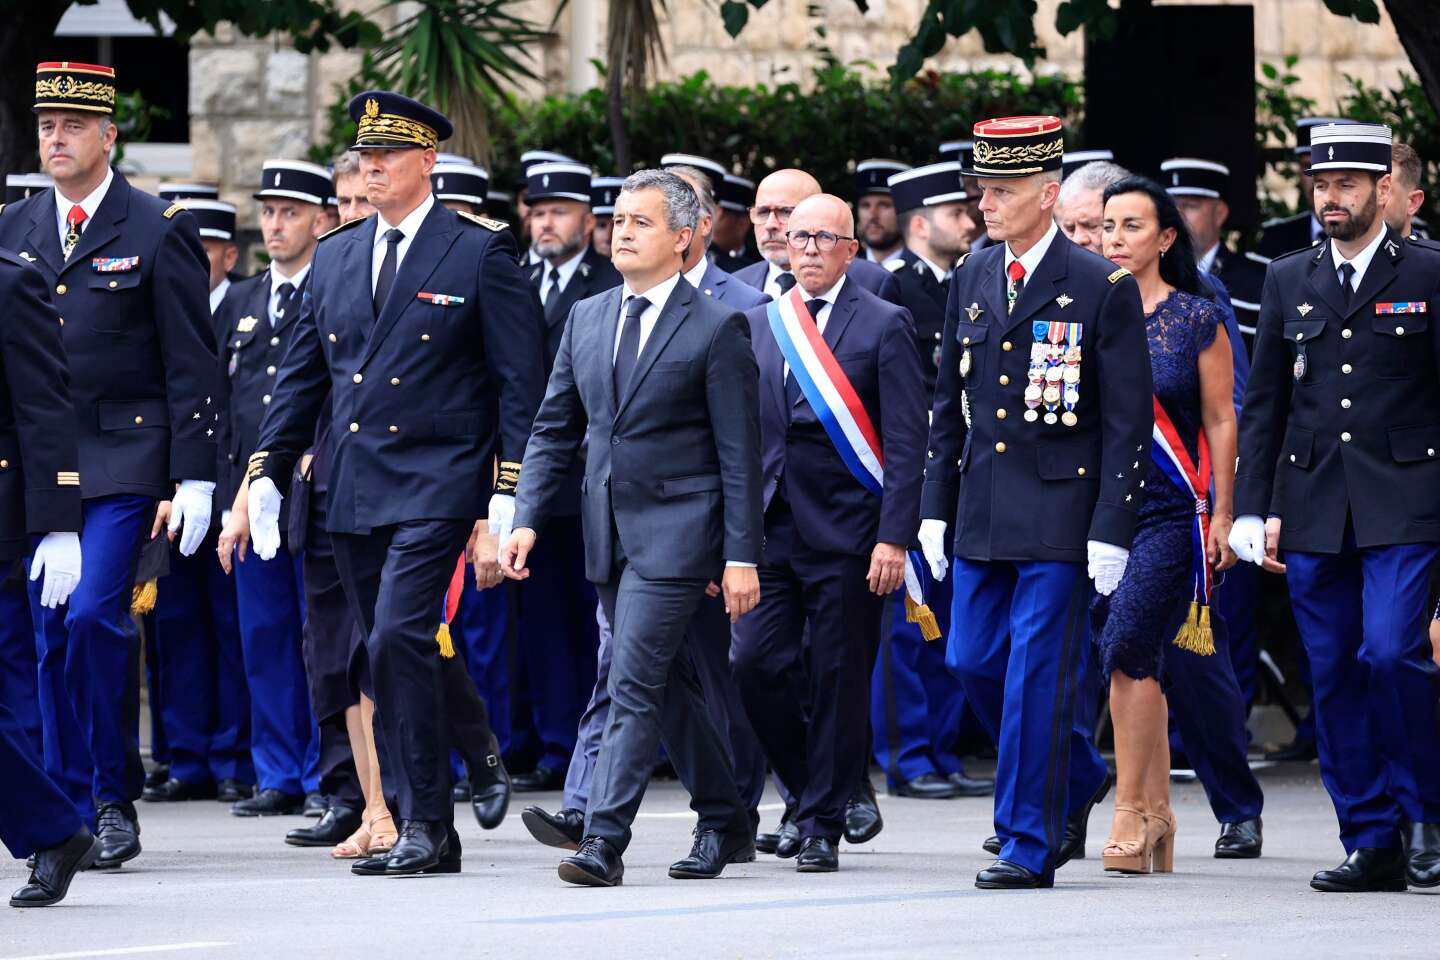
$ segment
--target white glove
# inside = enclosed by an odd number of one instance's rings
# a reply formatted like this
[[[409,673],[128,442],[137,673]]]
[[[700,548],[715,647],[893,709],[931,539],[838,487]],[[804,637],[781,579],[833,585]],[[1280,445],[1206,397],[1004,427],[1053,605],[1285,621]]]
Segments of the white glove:
[[[31,581],[38,579],[43,571],[44,577],[41,594],[41,603],[47,608],[53,609],[66,602],[80,580],[82,565],[81,548],[78,535],[73,532],[52,532],[45,535],[34,551],[30,576]]]
[[[278,519],[283,498],[271,478],[261,477],[250,481],[247,500],[250,529],[251,548],[263,560],[267,561],[276,557],[280,544],[280,533],[278,527]]]
[[[183,556],[192,556],[203,541],[210,525],[212,512],[212,500],[215,484],[209,481],[182,480],[171,502],[172,506],[168,529],[171,534],[184,527],[180,537],[180,551]]]
[[[515,497],[510,494],[494,493],[491,498],[488,507],[488,529],[490,534],[498,536],[501,546],[507,541],[512,530],[515,513]]]
[[[1128,562],[1129,550],[1109,543],[1091,540],[1087,542],[1088,560],[1088,576],[1094,580],[1096,592],[1103,596],[1110,596],[1118,586],[1125,571]]]
[[[933,579],[940,581],[945,578],[948,568],[948,561],[946,557],[945,544],[947,525],[946,521],[934,519],[923,519],[920,524],[918,538],[924,557],[929,565]]]
[[[1235,518],[1228,538],[1230,546],[1242,561],[1261,565],[1265,558],[1265,519],[1258,515],[1243,515]]]

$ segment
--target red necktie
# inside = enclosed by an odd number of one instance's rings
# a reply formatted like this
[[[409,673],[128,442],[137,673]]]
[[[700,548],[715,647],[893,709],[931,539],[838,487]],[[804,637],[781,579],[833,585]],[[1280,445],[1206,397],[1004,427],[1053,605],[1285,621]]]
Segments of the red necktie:
[[[1014,305],[1023,290],[1026,270],[1022,263],[1018,259],[1011,262],[1007,270],[1011,283],[1007,298],[1007,312],[1013,312]]]
[[[64,239],[63,255],[67,260],[80,238],[80,227],[87,218],[85,212],[81,206],[77,204],[72,206],[67,216],[66,221],[69,229]]]

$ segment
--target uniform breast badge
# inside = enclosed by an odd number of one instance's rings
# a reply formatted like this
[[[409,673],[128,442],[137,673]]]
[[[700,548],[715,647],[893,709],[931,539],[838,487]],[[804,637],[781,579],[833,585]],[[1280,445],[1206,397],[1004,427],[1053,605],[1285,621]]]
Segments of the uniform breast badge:
[[[1063,293],[1055,300],[1061,309],[1063,309],[1075,301],[1066,294]]]
[[[965,308],[967,316],[970,322],[976,323],[983,312],[983,308],[979,307],[978,302],[973,302],[970,306]]]
[[[1315,308],[1307,302],[1297,306],[1297,311],[1303,319],[1305,317]]]
[[[237,328],[237,332],[244,334],[253,331],[258,323],[258,318],[254,316],[244,316],[238,321]]]

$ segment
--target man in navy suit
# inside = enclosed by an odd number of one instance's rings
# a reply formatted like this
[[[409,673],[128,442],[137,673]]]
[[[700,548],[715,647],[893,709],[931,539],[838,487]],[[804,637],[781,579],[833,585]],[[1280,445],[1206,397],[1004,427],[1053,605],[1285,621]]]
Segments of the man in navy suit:
[[[813,176],[803,170],[789,168],[775,171],[761,181],[756,192],[755,204],[750,211],[757,244],[763,260],[734,272],[738,278],[775,299],[795,285],[795,279],[790,270],[791,253],[786,238],[788,219],[795,208],[804,199],[821,193],[821,185]],[[857,257],[850,265],[848,274],[859,285],[896,305],[902,305],[899,287],[892,274],[878,265]]]
[[[681,269],[686,280],[701,293],[737,309],[746,310],[769,301],[770,297],[736,276],[726,272],[715,264],[710,254],[718,208],[712,174],[708,170],[688,164],[676,164],[665,168],[685,180],[695,191],[700,203],[700,220]]]
[[[356,861],[352,873],[387,876],[461,870],[460,844],[454,826],[440,650],[436,641],[446,587],[466,545],[483,531],[508,535],[520,458],[541,393],[543,374],[542,328],[535,297],[525,280],[506,224],[444,209],[429,189],[436,145],[453,130],[448,119],[417,101],[386,91],[366,91],[350,102],[368,194],[378,216],[338,228],[317,249],[310,284],[249,463],[248,514],[255,552],[264,560],[279,553],[281,491],[308,444],[328,393],[334,440],[326,519],[342,584],[365,642],[359,670],[361,687],[375,701],[376,743],[386,793],[395,797],[400,839],[387,857]]]
[[[903,585],[907,548],[915,536],[922,479],[926,397],[910,314],[864,289],[846,273],[858,250],[851,210],[840,198],[821,194],[802,201],[788,218],[789,259],[805,299],[803,323],[814,323],[876,428],[884,463],[883,492],[877,497],[851,473],[817,409],[788,366],[772,328],[773,306],[752,309],[747,315],[761,375],[765,539],[760,571],[762,598],[755,615],[735,626],[732,659],[743,702],[768,756],[797,806],[788,816],[802,838],[796,867],[801,873],[838,870],[838,842],[845,829],[846,805],[867,765],[868,690],[885,597]]]
[[[117,135],[112,116],[116,92],[114,70],[105,66],[60,61],[37,66],[36,107],[41,156],[56,185],[4,209],[0,217],[0,245],[15,251],[46,276],[62,323],[81,457],[78,477],[84,503],[83,544],[88,570],[64,609],[43,608],[33,583],[30,590],[40,654],[40,686],[47,769],[87,819],[96,815],[102,867],[116,867],[141,851],[135,804],[145,780],[138,744],[138,687],[131,679],[136,640],[128,613],[138,553],[154,522],[157,501],[171,500],[169,527],[185,556],[198,550],[210,525],[215,472],[212,323],[207,303],[207,261],[194,218],[182,208],[134,189],[108,162]]]
[[[586,568],[614,630],[609,685],[611,697],[579,851],[559,865],[561,880],[605,888],[623,882],[623,857],[661,738],[691,796],[699,821],[691,854],[669,868],[674,879],[716,878],[728,863],[754,859],[753,823],[737,792],[722,740],[710,719],[685,645],[688,628],[708,590],[721,590],[732,622],[752,609],[760,591],[755,570],[760,551],[760,444],[757,405],[758,380],[743,315],[696,292],[679,273],[699,215],[698,199],[686,182],[663,170],[632,174],[617,197],[613,249],[626,286],[575,306],[529,444],[517,499],[516,528],[499,557],[507,576],[523,580],[529,555],[570,471],[583,442],[587,445],[582,500]]]

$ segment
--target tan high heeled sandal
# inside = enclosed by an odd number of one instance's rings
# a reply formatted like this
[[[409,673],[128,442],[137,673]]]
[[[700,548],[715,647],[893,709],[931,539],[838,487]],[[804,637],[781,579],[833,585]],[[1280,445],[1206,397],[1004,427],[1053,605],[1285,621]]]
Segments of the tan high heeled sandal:
[[[1153,871],[1159,873],[1173,873],[1174,864],[1175,842],[1177,831],[1176,819],[1172,811],[1165,816],[1145,812],[1147,840],[1152,848],[1152,863]]]
[[[392,816],[388,811],[371,821],[370,826],[371,838],[369,851],[371,856],[379,856],[390,852],[399,839]],[[388,828],[382,828],[381,824],[388,824]]]
[[[1152,871],[1152,849],[1146,812],[1131,805],[1117,804],[1115,808],[1116,812],[1130,814],[1141,819],[1144,831],[1140,840],[1117,840],[1112,836],[1107,839],[1102,854],[1103,870],[1110,872],[1117,872],[1129,874],[1146,874]]]
[[[332,848],[330,855],[333,859],[342,860],[349,860],[365,858],[371,855],[371,835],[368,827],[363,825],[343,841]]]

